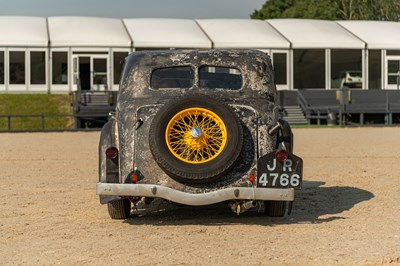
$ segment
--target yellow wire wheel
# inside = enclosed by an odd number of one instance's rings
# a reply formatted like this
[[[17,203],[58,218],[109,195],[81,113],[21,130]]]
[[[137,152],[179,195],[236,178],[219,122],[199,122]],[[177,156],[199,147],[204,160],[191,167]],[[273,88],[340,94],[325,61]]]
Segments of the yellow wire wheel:
[[[174,115],[170,120],[167,125],[165,133],[165,140],[169,150],[173,155],[181,161],[192,164],[202,164],[211,161],[220,155],[227,143],[227,130],[224,122],[217,114],[210,110],[199,107],[191,107],[183,110]]]
[[[231,107],[218,99],[202,95],[188,95],[166,102],[155,114],[149,129],[149,145],[154,160],[167,175],[179,182],[200,184],[214,181],[225,176],[234,166],[241,153],[243,144],[243,129],[239,117]]]

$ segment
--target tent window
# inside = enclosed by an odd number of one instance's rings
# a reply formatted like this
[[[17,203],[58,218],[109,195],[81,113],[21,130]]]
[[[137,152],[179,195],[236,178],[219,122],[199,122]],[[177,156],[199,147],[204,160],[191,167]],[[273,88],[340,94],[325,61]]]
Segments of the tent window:
[[[381,87],[381,76],[382,64],[381,62],[382,58],[381,54],[381,50],[369,50],[368,53],[369,54],[368,59],[368,69],[369,73],[368,76],[369,80],[368,83],[369,89],[380,89]]]
[[[0,51],[0,84],[4,84],[4,79],[5,73],[4,68],[5,70],[4,65],[4,51]]]
[[[273,53],[273,64],[275,76],[275,80],[276,84],[280,85],[283,84],[287,84],[287,54],[285,53]]]
[[[30,60],[31,80],[31,84],[46,84],[46,68],[45,64],[46,64],[45,56],[45,52],[37,51],[32,51],[30,54]]]
[[[294,52],[294,87],[297,89],[325,89],[325,49],[295,49]]]
[[[25,84],[25,52],[23,51],[11,51],[9,54],[10,58],[9,67],[10,74],[9,81],[10,79],[10,84]]]
[[[66,52],[53,52],[52,55],[52,84],[67,84],[68,82],[68,53]]]
[[[338,89],[344,86],[352,88],[361,88],[362,86],[361,80],[362,66],[362,54],[361,50],[349,49],[331,49],[331,87],[334,89]],[[351,81],[346,80],[350,79]]]
[[[113,69],[114,73],[113,78],[114,84],[118,84],[121,78],[122,70],[123,70],[124,60],[128,55],[128,52],[114,52],[113,55]]]

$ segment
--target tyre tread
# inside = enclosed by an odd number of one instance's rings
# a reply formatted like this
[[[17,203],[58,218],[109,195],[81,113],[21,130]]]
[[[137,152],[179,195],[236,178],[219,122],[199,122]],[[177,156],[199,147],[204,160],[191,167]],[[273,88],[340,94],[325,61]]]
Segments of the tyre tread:
[[[238,149],[234,149],[232,153],[226,155],[230,157],[229,160],[222,161],[216,169],[212,170],[205,168],[208,171],[193,173],[182,170],[178,165],[174,165],[170,160],[166,159],[165,154],[158,148],[156,143],[160,137],[160,134],[158,126],[162,120],[162,118],[156,116],[153,120],[149,133],[150,147],[151,152],[155,160],[164,172],[179,182],[192,183],[205,183],[214,181],[232,168],[239,157],[243,144],[243,131],[241,123],[235,112],[226,104],[209,97],[192,95],[182,99],[177,100],[166,104],[164,107],[159,110],[158,114],[171,113],[181,106],[182,103],[189,105],[193,102],[204,108],[208,108],[213,105],[218,105],[218,108],[222,108],[229,116],[230,121],[223,121],[228,124],[232,122],[237,130],[234,143],[230,145],[236,145]],[[203,104],[206,106],[201,106]]]
[[[131,204],[129,200],[127,199],[119,199],[107,203],[109,216],[113,219],[125,219],[129,217],[130,216]]]
[[[267,216],[274,217],[284,217],[286,212],[286,201],[265,201],[265,212]]]

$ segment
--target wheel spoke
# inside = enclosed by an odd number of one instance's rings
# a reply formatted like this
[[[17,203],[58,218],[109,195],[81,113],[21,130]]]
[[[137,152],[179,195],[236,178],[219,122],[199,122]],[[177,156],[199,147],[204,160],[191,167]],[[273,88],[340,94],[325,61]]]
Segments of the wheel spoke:
[[[218,156],[225,147],[227,135],[225,124],[219,116],[213,112],[204,108],[196,107],[185,109],[175,115],[168,124],[166,130],[166,142],[172,154],[180,160],[189,163],[195,164],[204,163],[212,160]],[[191,132],[194,128],[202,134],[195,135]]]

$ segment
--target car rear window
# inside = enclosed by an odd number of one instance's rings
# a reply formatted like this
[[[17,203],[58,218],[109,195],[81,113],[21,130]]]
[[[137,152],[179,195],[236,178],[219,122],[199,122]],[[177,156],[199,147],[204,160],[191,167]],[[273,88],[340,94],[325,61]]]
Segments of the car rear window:
[[[194,71],[189,67],[169,67],[167,68],[161,68],[154,70],[151,76],[150,86],[154,89],[177,88],[192,88],[194,81]]]
[[[361,72],[350,72],[349,75],[353,77],[362,77],[362,76]]]
[[[235,68],[212,66],[204,66],[199,69],[199,79],[201,88],[212,89],[224,89],[237,90],[241,89],[243,81],[241,71]]]

